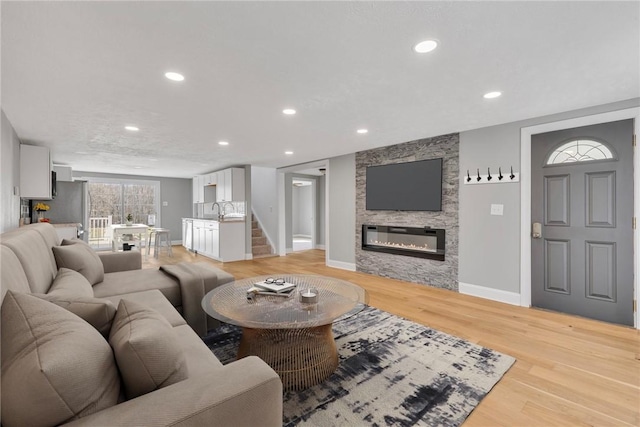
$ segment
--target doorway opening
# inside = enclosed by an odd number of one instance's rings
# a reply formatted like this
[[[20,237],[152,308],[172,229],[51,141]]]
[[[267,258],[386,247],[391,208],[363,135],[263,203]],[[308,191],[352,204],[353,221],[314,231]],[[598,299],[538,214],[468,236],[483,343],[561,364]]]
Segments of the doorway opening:
[[[292,179],[291,206],[292,250],[294,252],[308,250],[314,248],[315,234],[315,210],[316,200],[314,180],[310,179],[296,177]]]

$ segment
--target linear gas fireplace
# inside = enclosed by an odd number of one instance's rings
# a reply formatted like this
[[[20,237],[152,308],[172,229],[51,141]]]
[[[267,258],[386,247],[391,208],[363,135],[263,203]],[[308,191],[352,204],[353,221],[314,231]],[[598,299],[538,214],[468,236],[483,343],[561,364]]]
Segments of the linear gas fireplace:
[[[381,252],[417,257],[445,261],[445,229],[435,229],[428,227],[413,227],[391,226],[369,225],[363,224],[362,229],[362,250]]]

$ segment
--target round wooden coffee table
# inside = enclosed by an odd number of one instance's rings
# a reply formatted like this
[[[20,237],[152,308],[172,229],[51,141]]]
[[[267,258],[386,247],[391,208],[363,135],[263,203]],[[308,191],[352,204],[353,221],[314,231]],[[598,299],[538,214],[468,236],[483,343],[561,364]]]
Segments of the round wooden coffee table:
[[[280,376],[285,389],[304,389],[321,382],[334,372],[338,365],[337,349],[332,332],[332,324],[335,319],[351,311],[360,303],[368,303],[366,290],[349,282],[334,278],[308,275],[270,275],[240,280],[217,287],[205,295],[201,304],[207,314],[220,321],[242,327],[243,331],[238,353],[238,359],[250,355],[258,356],[271,366]],[[247,291],[254,283],[263,281],[269,277],[280,278],[297,285],[288,297],[279,296],[257,295],[251,299],[247,299]],[[300,296],[310,289],[316,289],[317,303],[302,302]]]

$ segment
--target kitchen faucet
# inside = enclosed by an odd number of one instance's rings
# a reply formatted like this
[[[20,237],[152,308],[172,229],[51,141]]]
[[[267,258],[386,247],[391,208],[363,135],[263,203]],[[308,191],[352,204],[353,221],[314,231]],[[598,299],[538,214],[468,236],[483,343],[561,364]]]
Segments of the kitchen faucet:
[[[225,201],[222,206],[223,214],[223,218],[225,214],[226,216],[226,207],[229,205],[231,205],[232,211],[233,214],[235,211],[235,205],[230,201]]]
[[[223,218],[224,216],[223,212],[221,215],[221,207],[219,203],[218,202],[214,202],[212,205],[211,210],[212,208],[212,214],[213,212],[215,207],[217,207],[218,219]]]

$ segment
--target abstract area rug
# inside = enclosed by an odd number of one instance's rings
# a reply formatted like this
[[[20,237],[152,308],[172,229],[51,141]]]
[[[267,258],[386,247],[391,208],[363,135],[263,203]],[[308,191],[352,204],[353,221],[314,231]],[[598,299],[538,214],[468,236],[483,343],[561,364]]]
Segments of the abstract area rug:
[[[284,425],[333,426],[391,425],[398,426],[459,426],[510,367],[516,359],[450,335],[423,326],[372,307],[366,307],[358,313],[336,321],[332,327],[339,354],[339,367],[325,382],[303,391],[289,391],[284,393]],[[204,341],[224,365],[235,360],[241,332],[236,326],[224,325],[207,335]]]

